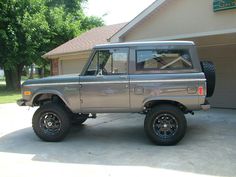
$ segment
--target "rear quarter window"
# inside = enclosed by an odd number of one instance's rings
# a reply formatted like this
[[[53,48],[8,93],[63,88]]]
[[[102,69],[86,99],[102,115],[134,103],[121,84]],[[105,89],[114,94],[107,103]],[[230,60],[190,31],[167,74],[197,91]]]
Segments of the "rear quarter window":
[[[164,71],[168,70],[172,71],[177,70],[184,70],[193,69],[193,67],[190,52],[186,49],[150,49],[144,50],[136,50],[136,71],[155,70]]]

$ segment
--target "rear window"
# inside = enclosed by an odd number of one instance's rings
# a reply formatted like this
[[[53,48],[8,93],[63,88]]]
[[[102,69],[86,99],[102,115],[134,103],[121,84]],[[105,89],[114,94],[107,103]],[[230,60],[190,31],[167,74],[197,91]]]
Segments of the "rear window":
[[[148,50],[137,50],[136,53],[136,69],[137,71],[150,70],[182,70],[191,69],[193,68],[190,54],[188,50],[184,49],[177,49],[179,50],[172,49],[160,49],[162,50],[156,49],[152,49]]]

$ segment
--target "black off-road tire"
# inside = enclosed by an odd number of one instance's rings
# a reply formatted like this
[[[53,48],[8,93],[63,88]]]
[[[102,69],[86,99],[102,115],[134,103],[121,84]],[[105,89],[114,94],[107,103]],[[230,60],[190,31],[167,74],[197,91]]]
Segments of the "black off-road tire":
[[[161,105],[154,107],[150,110],[146,116],[144,124],[144,128],[147,135],[151,141],[158,145],[165,145],[163,146],[173,145],[177,144],[184,136],[186,131],[187,123],[186,119],[183,113],[178,107],[171,105],[166,104],[168,105]],[[166,136],[165,135],[164,130],[163,130],[164,136],[162,133],[162,129],[164,129],[165,129],[165,125],[167,130],[168,128],[175,133],[171,133],[167,131]],[[165,119],[167,121],[164,123]]]
[[[32,126],[34,131],[38,137],[44,141],[53,142],[57,142],[63,140],[69,132],[71,125],[71,121],[68,113],[64,107],[62,105],[54,103],[50,103],[43,105],[39,108],[36,111],[33,116],[32,122]],[[49,124],[50,125],[52,126],[50,128]]]
[[[216,78],[215,73],[215,68],[214,64],[210,61],[201,61],[200,64],[201,62],[201,66],[204,73],[207,81],[206,80],[207,86],[207,95],[205,96],[210,97],[213,95],[215,87],[215,82]]]

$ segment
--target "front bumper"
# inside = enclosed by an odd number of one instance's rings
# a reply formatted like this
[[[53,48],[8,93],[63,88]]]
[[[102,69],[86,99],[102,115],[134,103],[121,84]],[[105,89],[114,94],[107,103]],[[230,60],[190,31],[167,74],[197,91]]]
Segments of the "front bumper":
[[[26,106],[26,100],[22,99],[18,99],[20,100],[17,100],[17,104],[20,106]]]

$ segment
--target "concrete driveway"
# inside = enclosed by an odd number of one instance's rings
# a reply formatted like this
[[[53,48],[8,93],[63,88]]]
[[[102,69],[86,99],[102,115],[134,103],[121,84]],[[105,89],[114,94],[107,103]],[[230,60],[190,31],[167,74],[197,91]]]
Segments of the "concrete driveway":
[[[6,177],[11,176],[23,177],[54,176],[65,176],[67,177],[80,176],[106,177],[111,176],[119,177],[124,176],[139,176],[146,177],[170,175],[175,176],[236,176],[236,110],[227,110],[213,109],[208,112],[198,112],[193,116],[188,115],[188,127],[186,137],[176,146],[164,147],[153,145],[146,137],[143,130],[143,115],[135,114],[100,114],[96,120],[88,120],[84,126],[73,127],[71,133],[63,142],[55,143],[49,143],[43,142],[36,137],[31,127],[31,117],[35,110],[24,107],[19,107],[14,104],[0,105],[0,176]]]

